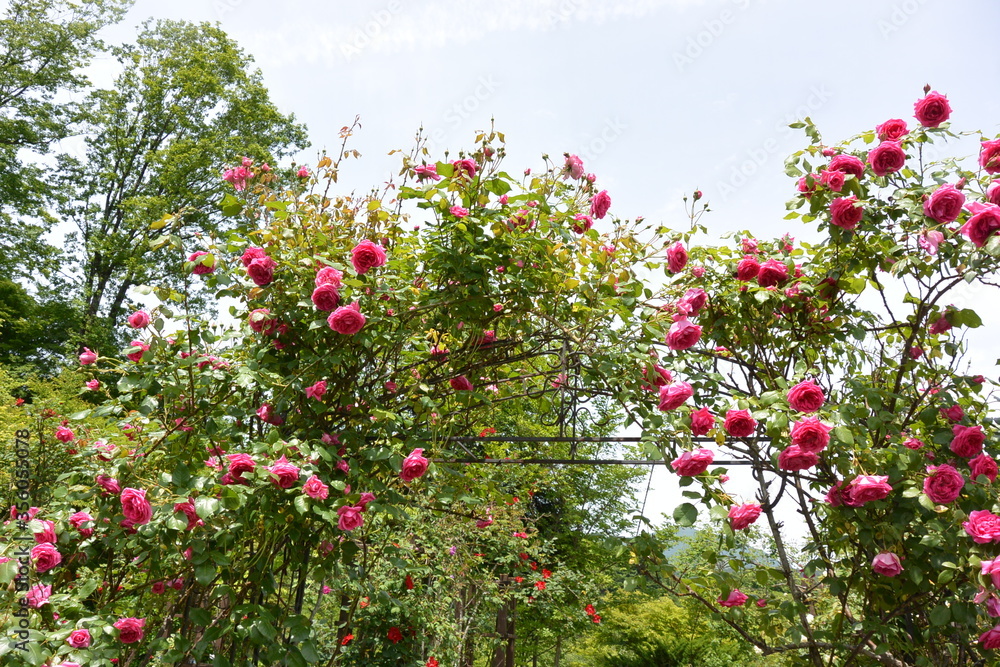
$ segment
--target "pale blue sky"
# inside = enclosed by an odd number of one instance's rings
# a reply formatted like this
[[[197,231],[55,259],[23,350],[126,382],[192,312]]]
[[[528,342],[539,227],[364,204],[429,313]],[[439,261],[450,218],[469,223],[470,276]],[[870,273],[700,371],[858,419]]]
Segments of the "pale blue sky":
[[[764,237],[790,232],[801,239],[816,231],[782,219],[796,183],[782,173],[783,157],[808,144],[801,132],[785,126],[803,115],[810,115],[830,144],[895,117],[913,122],[913,106],[927,83],[950,98],[953,130],[998,133],[1000,94],[991,64],[993,29],[1000,24],[1000,3],[984,0],[953,2],[938,0],[808,2],[788,0],[468,0],[464,2],[386,0],[342,2],[299,0],[139,0],[124,22],[107,33],[112,42],[131,40],[135,26],[148,17],[216,21],[255,58],[278,106],[305,121],[315,145],[302,158],[311,163],[318,149],[336,147],[338,130],[360,114],[363,128],[352,143],[365,157],[351,164],[341,183],[362,193],[398,171],[399,158],[385,155],[393,148],[408,148],[421,123],[439,152],[471,146],[476,130],[486,129],[492,116],[508,141],[508,172],[540,167],[540,154],[578,153],[613,199],[612,213],[623,218],[639,216],[677,228],[685,226],[680,197],[699,186],[714,212],[702,219],[713,232],[749,228]],[[661,469],[655,478],[648,515],[670,510],[679,500],[674,477]],[[986,372],[995,376],[996,343],[984,333]],[[111,75],[110,61],[95,66],[97,79]],[[747,487],[734,471],[734,492]],[[961,148],[970,155],[978,148],[970,142]]]

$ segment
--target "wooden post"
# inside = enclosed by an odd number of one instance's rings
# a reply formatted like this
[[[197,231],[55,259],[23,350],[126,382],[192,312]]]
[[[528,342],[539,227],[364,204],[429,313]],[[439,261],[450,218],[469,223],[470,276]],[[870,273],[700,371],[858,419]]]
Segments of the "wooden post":
[[[505,644],[501,643],[496,649],[490,667],[515,667],[515,640],[516,602],[512,595],[501,606],[498,611],[496,628],[497,634],[501,641],[506,640]],[[507,588],[511,580],[507,575],[501,575],[498,583],[501,589]]]
[[[561,648],[562,636],[561,634],[556,637],[555,653],[554,662],[554,667],[559,667],[561,659]]]

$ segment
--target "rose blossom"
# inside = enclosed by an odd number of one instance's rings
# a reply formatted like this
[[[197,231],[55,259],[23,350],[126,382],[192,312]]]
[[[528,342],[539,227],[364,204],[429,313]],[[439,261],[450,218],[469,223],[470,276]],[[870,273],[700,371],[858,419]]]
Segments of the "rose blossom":
[[[923,126],[928,127],[935,128],[940,126],[940,124],[948,120],[952,111],[946,96],[940,94],[935,91],[933,91],[914,103],[915,117]]]
[[[715,416],[709,411],[707,407],[703,407],[691,413],[691,430],[693,435],[698,436],[705,436],[715,425]]]
[[[89,349],[90,348],[85,347],[84,352],[79,355],[79,360],[82,365],[89,365],[95,363],[98,358],[97,354]]]
[[[290,463],[283,454],[272,466],[264,466],[272,475],[271,482],[282,489],[289,489],[299,480],[300,468]]]
[[[273,425],[279,426],[284,424],[284,419],[277,411],[274,406],[269,403],[263,403],[256,413],[259,419],[264,422]]]
[[[996,588],[1000,588],[1000,558],[992,560],[981,560],[981,574],[985,576],[990,576],[994,587]]]
[[[683,243],[679,241],[669,247],[666,253],[668,265],[668,270],[672,273],[678,273],[682,271],[688,262],[688,253]]]
[[[95,391],[99,389],[100,385],[99,381],[95,379],[91,379],[85,383],[86,388],[91,391]]]
[[[748,598],[749,597],[737,589],[733,589],[725,600],[718,598],[717,603],[722,606],[729,608],[739,606],[743,606]]]
[[[981,151],[979,161],[980,165],[987,173],[992,174],[1000,173],[1000,139],[981,142]]]
[[[652,384],[644,384],[642,388],[651,391],[656,391],[656,388],[665,386],[673,381],[672,374],[666,369],[654,363],[653,366],[654,376],[652,380]],[[648,371],[644,368],[642,372],[642,376],[644,380],[648,380]],[[565,378],[559,378],[555,384],[561,386],[566,382]]]
[[[51,594],[51,586],[38,584],[29,589],[25,597],[29,606],[36,609],[40,608],[47,603]]]
[[[320,380],[304,390],[307,398],[312,398],[316,400],[321,401],[327,389],[327,384],[325,380]]]
[[[702,474],[712,462],[714,459],[714,455],[712,451],[707,449],[700,449],[693,451],[685,451],[671,463],[672,468],[681,476],[696,476]]]
[[[962,524],[962,526],[975,542],[981,544],[986,544],[992,542],[1000,542],[1000,517],[997,516],[986,510],[975,510],[970,513],[967,521]]]
[[[173,513],[183,513],[188,521],[188,524],[185,529],[189,531],[196,527],[204,525],[204,521],[198,517],[193,500],[189,498],[187,501],[174,504]]]
[[[993,649],[1000,648],[1000,626],[999,624],[981,635],[978,640],[983,649]]]
[[[817,453],[823,450],[829,444],[830,438],[829,433],[833,428],[814,417],[808,417],[793,423],[790,433],[791,442],[805,452]]]
[[[594,218],[601,219],[605,216],[611,204],[611,199],[606,190],[603,190],[592,197],[590,212]]]
[[[659,393],[659,410],[664,411],[672,410],[678,408],[690,398],[693,394],[693,390],[690,384],[685,382],[677,382],[661,387]]]
[[[575,155],[567,154],[565,156],[565,164],[563,170],[563,177],[564,179],[568,178],[579,179],[584,176],[584,167],[582,159]]]
[[[889,174],[900,170],[905,164],[906,156],[899,142],[886,140],[882,142],[868,153],[868,161],[874,173],[879,176],[885,176]]]
[[[917,241],[919,246],[932,256],[936,255],[938,251],[940,243],[944,241],[944,236],[943,232],[932,230],[923,230],[918,237]]]
[[[414,171],[419,179],[431,178],[436,181],[440,180],[441,176],[436,173],[436,164],[430,164],[428,165],[419,165],[414,168]]]
[[[860,475],[850,482],[847,492],[849,493],[850,504],[855,506],[862,505],[868,502],[884,499],[893,490],[887,481],[889,476]]]
[[[74,648],[89,648],[91,641],[91,635],[87,629],[80,629],[72,632],[70,634],[67,638],[68,645]]]
[[[739,438],[748,437],[752,435],[756,429],[757,423],[748,410],[727,410],[723,427],[730,436]]]
[[[339,515],[338,526],[339,530],[350,531],[359,528],[363,525],[364,520],[362,507],[345,505],[338,508],[337,513]]]
[[[762,287],[775,286],[787,280],[788,276],[787,266],[781,261],[774,259],[769,259],[761,266],[757,275],[757,282]]]
[[[149,313],[143,310],[139,310],[130,315],[127,319],[129,326],[135,329],[142,329],[149,325],[151,319]]]
[[[34,562],[37,573],[43,573],[59,565],[62,561],[61,555],[55,546],[51,542],[37,545],[31,549],[30,558]]]
[[[702,288],[692,288],[687,290],[683,296],[677,302],[677,310],[691,316],[696,316],[704,308],[708,301],[708,295]]]
[[[381,246],[367,239],[362,241],[355,247],[351,251],[353,265],[357,274],[361,275],[365,273],[370,269],[379,267],[385,264],[388,259],[384,250]]]
[[[927,466],[928,475],[924,478],[923,491],[935,504],[948,504],[956,500],[961,493],[965,480],[961,473],[950,465],[945,464],[938,466]]]
[[[746,257],[738,262],[736,276],[739,281],[752,281],[757,277],[760,271],[761,267],[757,260],[751,257]]]
[[[924,443],[920,440],[916,438],[908,438],[903,444],[906,448],[913,450],[917,450],[923,447]]]
[[[473,391],[474,389],[472,382],[468,380],[466,376],[462,375],[451,379],[449,381],[450,386],[456,391]]]
[[[128,353],[125,357],[134,362],[141,362],[144,353],[148,350],[150,346],[141,341],[132,340],[129,347],[138,348],[135,352]]]
[[[314,280],[315,286],[318,287],[322,285],[331,285],[336,288],[340,288],[342,285],[342,281],[343,273],[340,271],[332,267],[324,267],[318,271]]]
[[[969,461],[971,480],[976,481],[980,475],[988,477],[990,483],[994,482],[998,475],[998,468],[997,463],[988,455],[983,453]]]
[[[760,504],[756,503],[747,503],[730,507],[728,514],[730,521],[730,525],[733,530],[741,530],[746,528],[755,522],[761,514],[762,508]]]
[[[969,202],[965,207],[972,215],[961,228],[960,233],[967,237],[976,247],[981,248],[987,243],[990,237],[1000,229],[1000,207],[993,204],[985,204],[981,202]]]
[[[837,198],[832,201],[830,206],[831,224],[847,230],[854,230],[863,217],[864,213],[864,208],[858,204],[857,196],[851,195],[850,196]]]
[[[247,273],[251,280],[258,286],[263,287],[268,285],[273,281],[274,271],[277,266],[276,262],[269,256],[265,255],[262,257],[255,257],[246,267]]]
[[[825,396],[821,388],[812,380],[808,380],[799,383],[789,390],[787,396],[790,406],[794,411],[808,413],[817,411],[821,408],[825,401]]]
[[[901,119],[890,119],[874,128],[880,141],[898,141],[908,133],[907,123]]]
[[[310,497],[317,500],[323,500],[327,498],[329,493],[328,487],[317,475],[311,475],[303,485],[303,491]]]
[[[702,331],[702,326],[692,324],[686,317],[673,323],[670,328],[666,337],[666,343],[670,349],[679,351],[688,349],[697,343],[700,339]]]
[[[209,256],[209,253],[204,251],[198,251],[188,256],[188,262],[193,262],[194,266],[191,272],[196,275],[202,275],[214,272],[215,268],[215,261],[214,257],[210,257],[210,264],[208,265],[203,264],[202,257]]]
[[[105,475],[98,475],[95,479],[96,483],[100,486],[107,492],[111,494],[120,494],[121,489],[117,480]]]
[[[950,450],[957,455],[966,458],[971,458],[977,456],[982,450],[985,439],[985,434],[980,425],[972,426],[964,426],[957,424],[952,426],[953,438],[950,444]]]
[[[42,530],[33,533],[34,540],[38,543],[50,543],[54,544],[57,542],[57,538],[55,530],[55,525],[52,521],[46,520],[39,520],[42,525]]]
[[[991,204],[1000,205],[1000,180],[993,180],[987,189],[986,194],[987,198]]]
[[[239,477],[245,472],[252,472],[257,465],[251,455],[244,453],[226,455],[229,460],[228,473],[235,477]]]
[[[891,577],[897,576],[903,570],[899,558],[895,553],[889,552],[884,552],[875,556],[872,562],[872,567],[873,571],[884,576]]]
[[[400,476],[405,482],[409,482],[422,476],[427,470],[429,463],[427,459],[422,454],[424,450],[421,448],[416,448],[404,459],[401,465],[401,469]]]
[[[946,408],[940,408],[941,415],[952,422],[960,422],[964,416],[964,411],[961,406],[956,404]]]
[[[75,438],[75,434],[71,429],[64,427],[59,427],[55,432],[55,438],[61,442],[66,443],[71,441]]]
[[[845,180],[845,173],[837,170],[822,170],[820,174],[820,183],[832,191],[839,192],[842,190]]]
[[[591,229],[593,225],[593,220],[589,215],[579,214],[573,217],[574,222],[573,227],[575,233],[582,234]]]
[[[466,177],[470,179],[474,178],[476,174],[478,166],[475,160],[470,158],[466,158],[453,161],[452,164],[453,165],[456,179]]]
[[[965,195],[953,185],[947,184],[935,190],[923,203],[923,211],[926,216],[940,223],[947,223],[955,221],[959,216],[966,199]]]
[[[250,327],[254,332],[269,335],[274,332],[278,325],[277,319],[270,317],[270,309],[263,308],[252,310],[248,318],[248,323]]]
[[[778,460],[778,465],[780,469],[788,471],[795,471],[808,469],[816,465],[819,461],[817,454],[805,451],[796,445],[791,445],[780,452]]]
[[[118,619],[113,625],[119,632],[119,640],[123,643],[134,643],[139,642],[143,639],[144,633],[143,629],[145,624],[145,619],[141,619],[132,617]]]
[[[331,284],[323,284],[316,287],[311,295],[311,299],[317,309],[321,311],[332,311],[337,308],[340,298],[338,288]]]
[[[852,174],[858,179],[863,177],[865,167],[863,161],[853,155],[841,154],[832,158],[827,169],[833,171],[838,171],[847,174]]]
[[[122,507],[123,514],[128,521],[135,525],[142,525],[148,523],[152,516],[152,508],[146,497],[145,489],[126,488],[121,493],[120,500]]]
[[[328,318],[328,324],[330,328],[338,333],[346,335],[353,335],[359,332],[364,326],[366,322],[366,318],[360,311],[360,307],[359,303],[355,301],[349,305],[338,307]]]

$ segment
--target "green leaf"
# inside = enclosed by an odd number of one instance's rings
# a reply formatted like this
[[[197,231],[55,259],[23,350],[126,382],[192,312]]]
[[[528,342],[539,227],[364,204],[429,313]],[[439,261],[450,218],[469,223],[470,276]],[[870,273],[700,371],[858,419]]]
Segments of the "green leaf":
[[[931,611],[929,615],[932,625],[944,625],[950,620],[951,614],[949,607],[942,605],[936,605]]]
[[[692,503],[684,503],[675,508],[673,514],[673,518],[678,525],[686,527],[692,526],[696,522],[698,515],[698,510]]]
[[[842,425],[835,427],[834,432],[835,437],[841,442],[847,445],[854,445],[854,440],[853,435],[850,430],[845,426]]]
[[[187,613],[192,621],[201,626],[206,627],[212,623],[212,616],[208,610],[198,607],[200,608],[193,608],[188,610]]]
[[[216,575],[216,569],[214,564],[211,561],[195,566],[195,576],[198,583],[204,585],[209,585]]]

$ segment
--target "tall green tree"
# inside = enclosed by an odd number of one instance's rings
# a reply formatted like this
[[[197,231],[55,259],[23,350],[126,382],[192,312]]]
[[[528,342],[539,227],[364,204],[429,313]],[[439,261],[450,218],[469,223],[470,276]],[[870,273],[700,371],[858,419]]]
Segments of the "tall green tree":
[[[77,2],[62,0],[14,0],[0,4],[0,268],[5,276],[30,277],[38,271],[42,259],[52,256],[54,250],[43,238],[53,221],[47,207],[52,194],[45,169],[36,159],[49,152],[53,143],[71,134],[80,108],[65,95],[84,90],[89,83],[81,70],[103,46],[96,35],[101,28],[120,19],[133,0],[84,0]]]
[[[222,219],[215,205],[224,184],[219,178],[225,166],[247,155],[259,161],[271,161],[307,145],[305,128],[275,107],[252,60],[224,31],[214,25],[162,20],[146,22],[134,45],[121,46],[112,51],[123,68],[112,89],[94,91],[87,101],[87,133],[85,158],[62,156],[62,186],[74,194],[61,211],[77,227],[68,244],[79,258],[79,291],[83,300],[84,328],[92,342],[97,331],[107,331],[120,319],[130,288],[154,278],[167,285],[178,268],[150,250],[151,224],[183,208],[185,213],[172,219],[168,232],[190,244],[195,235],[219,232]]]

